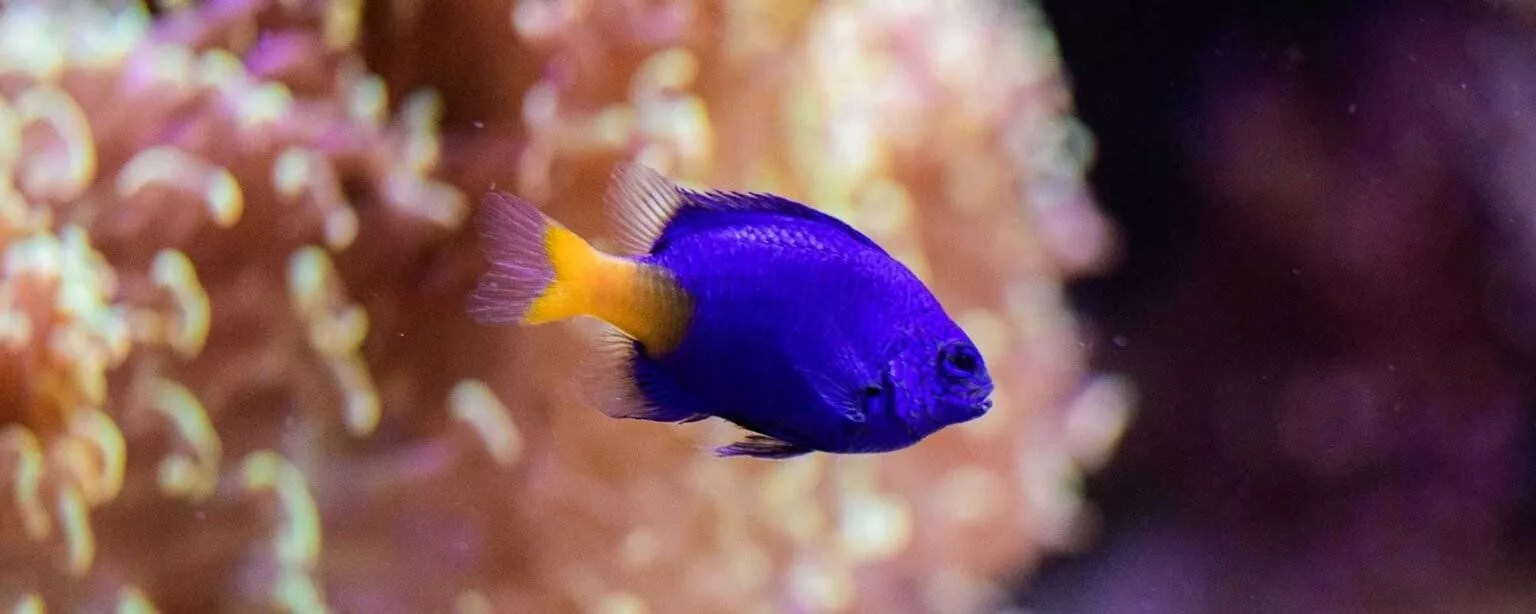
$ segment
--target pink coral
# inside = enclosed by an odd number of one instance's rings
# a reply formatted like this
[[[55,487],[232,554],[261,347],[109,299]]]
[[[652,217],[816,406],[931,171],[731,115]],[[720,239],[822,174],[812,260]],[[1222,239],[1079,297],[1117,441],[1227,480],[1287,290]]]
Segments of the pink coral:
[[[115,602],[166,610],[517,611],[965,611],[998,597],[1000,579],[1073,534],[1076,477],[1102,460],[1125,417],[1124,387],[1112,378],[1083,383],[1083,359],[1059,283],[1103,259],[1110,237],[1079,184],[1088,141],[1072,121],[1047,33],[1032,14],[983,1],[891,10],[875,3],[520,2],[511,10],[473,2],[430,16],[411,3],[245,1],[170,8],[154,19],[141,11],[17,4],[0,12],[1,129],[13,131],[1,210],[0,379],[10,392],[0,404],[0,462],[12,505],[0,506],[0,597],[70,609]],[[473,195],[499,179],[583,229],[600,230],[594,203],[608,164],[636,158],[685,181],[788,193],[848,217],[925,274],[996,361],[1002,388],[995,416],[897,455],[760,463],[713,460],[698,449],[731,433],[716,424],[683,428],[610,420],[577,404],[567,385],[583,338],[571,327],[487,331],[463,317],[463,296],[482,265],[465,225]],[[479,71],[425,72],[407,56],[438,57],[451,43],[503,46]]]

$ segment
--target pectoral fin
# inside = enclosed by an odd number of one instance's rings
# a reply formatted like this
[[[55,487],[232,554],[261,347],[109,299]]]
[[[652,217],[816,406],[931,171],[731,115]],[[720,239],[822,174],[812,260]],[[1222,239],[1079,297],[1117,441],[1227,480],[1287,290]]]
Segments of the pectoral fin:
[[[740,456],[745,456],[768,459],[784,459],[798,456],[812,452],[812,449],[782,441],[775,438],[757,434],[749,434],[741,441],[717,449],[716,454],[721,457]]]
[[[836,345],[835,356],[831,368],[817,369],[799,368],[801,375],[810,383],[825,405],[833,409],[851,426],[856,427],[864,423],[875,404],[889,397],[888,393],[894,388],[887,374],[872,371],[858,357],[853,347],[845,342]]]

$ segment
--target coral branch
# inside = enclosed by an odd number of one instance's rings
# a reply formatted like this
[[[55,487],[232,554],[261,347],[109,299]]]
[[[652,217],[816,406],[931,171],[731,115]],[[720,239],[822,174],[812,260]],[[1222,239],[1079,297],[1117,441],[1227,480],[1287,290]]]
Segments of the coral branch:
[[[484,382],[476,380],[464,380],[455,385],[449,394],[449,408],[453,417],[467,424],[481,440],[493,460],[502,465],[509,465],[516,461],[523,448],[522,436],[506,408]]]

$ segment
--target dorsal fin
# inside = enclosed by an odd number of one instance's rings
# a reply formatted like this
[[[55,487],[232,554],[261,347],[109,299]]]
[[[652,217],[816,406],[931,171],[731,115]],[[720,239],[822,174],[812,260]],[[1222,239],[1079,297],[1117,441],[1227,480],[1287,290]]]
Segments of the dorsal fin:
[[[677,211],[686,200],[674,183],[650,168],[635,163],[619,163],[612,172],[604,200],[607,214],[616,227],[618,248],[627,255],[639,255],[647,253],[662,234]]]
[[[883,248],[844,222],[814,208],[778,195],[758,192],[712,191],[695,191],[682,188],[656,171],[637,163],[621,163],[615,166],[604,198],[607,214],[616,227],[618,248],[627,255],[648,254],[673,228],[673,222],[686,210],[702,213],[750,213],[755,212],[788,216],[826,225],[840,231],[862,244],[883,252]]]
[[[758,212],[779,214],[823,224],[841,231],[862,244],[878,250],[885,251],[878,244],[846,223],[826,213],[799,202],[775,194],[758,192],[716,191],[698,192],[684,189],[680,189],[688,206],[710,211],[733,212]]]

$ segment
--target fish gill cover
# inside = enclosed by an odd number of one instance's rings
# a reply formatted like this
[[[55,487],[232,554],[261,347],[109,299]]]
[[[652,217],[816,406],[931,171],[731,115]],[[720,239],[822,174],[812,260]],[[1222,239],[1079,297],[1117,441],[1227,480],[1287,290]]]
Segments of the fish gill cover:
[[[1114,376],[1091,375],[1060,285],[1106,261],[1113,239],[1080,181],[1091,148],[1073,117],[1050,34],[1033,7],[998,3],[525,1],[448,3],[327,1],[228,0],[215,2],[11,2],[0,13],[0,604],[17,610],[598,612],[969,611],[999,598],[1003,581],[1081,534],[1080,476],[1104,461],[1128,415],[1128,388]],[[819,205],[868,232],[929,282],[991,359],[999,386],[992,414],[898,454],[875,458],[810,457],[781,463],[731,462],[699,452],[729,431],[614,421],[577,404],[565,381],[584,340],[562,329],[487,331],[463,316],[463,299],[483,266],[467,223],[479,194],[495,182],[585,229],[599,223],[601,178],[616,160],[639,160],[685,182],[780,192]]]

